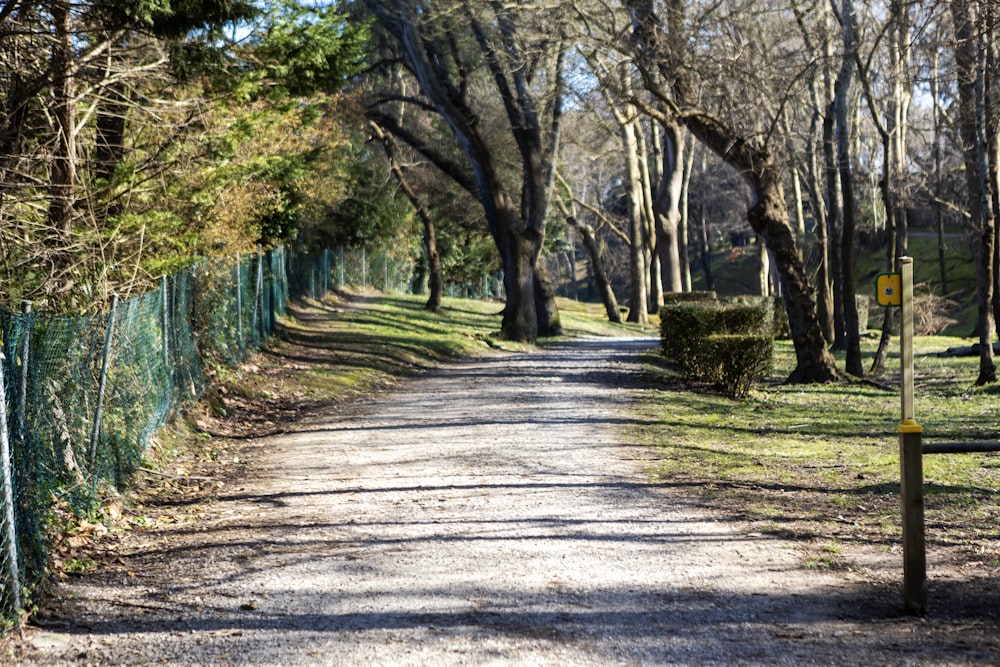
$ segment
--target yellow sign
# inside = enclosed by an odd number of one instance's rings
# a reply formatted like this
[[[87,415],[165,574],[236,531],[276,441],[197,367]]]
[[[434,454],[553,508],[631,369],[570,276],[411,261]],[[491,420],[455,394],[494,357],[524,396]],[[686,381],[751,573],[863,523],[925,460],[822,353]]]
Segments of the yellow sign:
[[[882,273],[877,276],[876,283],[876,301],[878,305],[886,307],[893,306],[901,306],[902,302],[901,277],[901,273]]]

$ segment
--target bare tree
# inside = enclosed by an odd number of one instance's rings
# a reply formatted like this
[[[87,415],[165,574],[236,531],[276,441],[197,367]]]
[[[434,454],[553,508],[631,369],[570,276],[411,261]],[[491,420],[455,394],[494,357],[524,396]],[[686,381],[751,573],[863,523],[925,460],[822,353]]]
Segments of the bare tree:
[[[478,195],[504,267],[507,298],[502,327],[505,337],[521,341],[560,333],[561,327],[552,289],[539,259],[545,236],[547,210],[561,123],[561,70],[565,44],[559,33],[560,10],[534,9],[495,2],[475,4],[467,0],[444,3],[392,3],[381,0],[368,0],[367,4],[412,75],[418,81],[423,98],[411,101],[415,107],[438,114],[449,128],[466,159],[472,178],[461,175],[444,155],[401,125],[382,125],[415,147]],[[490,106],[499,98],[506,121],[503,136],[487,134],[487,119],[494,120]],[[513,181],[504,171],[511,143],[518,158]],[[488,80],[494,89],[489,99],[474,95],[474,86]],[[459,35],[472,35],[472,42],[459,40]]]
[[[373,133],[383,146],[391,171],[419,217],[423,228],[422,241],[427,264],[429,296],[424,308],[431,312],[440,313],[441,306],[443,283],[441,271],[441,258],[438,251],[436,229],[431,214],[409,181],[398,158],[399,149],[394,138],[385,132],[381,126],[373,122],[371,126]]]
[[[644,249],[646,238],[644,221],[647,217],[644,193],[649,192],[648,181],[641,164],[638,109],[631,101],[632,95],[631,74],[625,61],[612,66],[613,73],[591,53],[588,57],[592,70],[599,72],[605,84],[601,89],[609,109],[616,122],[621,143],[621,153],[625,166],[623,181],[623,188],[628,211],[628,243],[630,259],[630,292],[628,321],[643,324],[648,323],[648,307],[649,263]],[[623,101],[620,105],[613,90],[619,91]]]
[[[912,91],[912,79],[910,69],[910,25],[908,12],[904,3],[894,0],[890,5],[890,11],[885,29],[888,70],[888,93],[884,112],[878,109],[874,81],[873,63],[877,50],[873,49],[871,55],[860,64],[859,75],[865,97],[868,101],[871,120],[880,138],[883,162],[880,189],[886,216],[887,246],[886,267],[890,272],[896,268],[896,258],[907,254],[907,209],[903,179],[906,171],[907,149],[908,112]],[[880,342],[869,372],[878,376],[883,370],[891,337],[893,309],[886,309],[883,318]]]
[[[959,89],[958,123],[965,161],[968,207],[973,227],[980,235],[976,256],[976,270],[978,301],[977,333],[979,338],[980,365],[976,385],[983,385],[997,380],[992,344],[994,324],[991,310],[995,283],[994,258],[996,249],[994,208],[991,203],[992,191],[997,185],[990,182],[990,143],[997,140],[996,131],[991,138],[986,122],[987,91],[986,68],[987,55],[986,8],[989,3],[981,0],[951,0],[951,10],[955,31],[955,55]]]
[[[845,329],[846,371],[852,375],[860,377],[864,374],[861,357],[859,319],[857,308],[853,251],[857,224],[857,210],[850,138],[852,129],[849,111],[852,82],[856,68],[857,50],[857,14],[852,0],[841,0],[840,11],[843,44],[840,70],[835,85],[834,109],[836,124],[836,140],[837,168],[840,184],[841,205],[843,220],[840,237],[839,270],[841,281],[841,295]]]
[[[634,38],[638,49],[636,63],[644,70],[647,87],[670,113],[663,121],[674,120],[683,124],[701,141],[741,173],[751,190],[753,201],[747,215],[750,226],[763,237],[772,254],[781,278],[782,293],[788,313],[798,364],[789,379],[793,381],[826,381],[839,377],[833,358],[829,353],[818,321],[810,284],[797,249],[794,232],[788,214],[783,185],[783,165],[769,150],[767,144],[741,133],[732,125],[701,107],[695,94],[696,88],[691,68],[686,66],[685,3],[681,0],[672,0],[665,5],[665,19],[656,15],[651,0],[628,0],[626,4],[634,26]]]

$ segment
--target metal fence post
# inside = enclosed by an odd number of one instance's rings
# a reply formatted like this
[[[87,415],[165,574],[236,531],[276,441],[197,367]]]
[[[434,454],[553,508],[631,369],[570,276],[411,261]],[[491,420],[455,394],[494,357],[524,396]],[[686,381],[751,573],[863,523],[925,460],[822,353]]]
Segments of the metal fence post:
[[[161,301],[162,315],[161,319],[162,335],[162,352],[165,371],[168,380],[172,374],[171,371],[169,335],[170,328],[169,311],[168,286],[168,277],[164,274],[161,278]]]
[[[262,310],[263,274],[263,252],[262,245],[258,244],[256,258],[256,273],[254,305],[252,328],[256,337],[263,339],[265,334],[261,325],[260,314]]]
[[[27,421],[29,372],[30,344],[32,325],[31,313],[33,303],[28,300],[22,300],[22,307],[23,325],[20,355],[21,361],[18,394],[15,404],[15,410],[17,422],[17,440],[22,452],[26,452],[26,459],[34,463],[34,470],[29,472],[26,465],[22,467],[26,486],[33,491],[34,486],[41,477],[42,463],[37,451],[27,453],[29,443]]]
[[[27,406],[27,397],[29,374],[30,334],[30,316],[32,308],[32,302],[25,299],[22,303],[22,313],[24,317],[25,326],[22,333],[21,358],[21,366],[18,401],[19,409],[17,413],[18,423],[18,435],[22,442],[26,440],[27,426],[26,422]]]
[[[4,536],[6,543],[5,557],[14,610],[20,610],[22,606],[17,547],[17,538],[14,509],[13,475],[7,413],[7,406],[3,367],[2,343],[0,343],[0,469],[2,476],[3,496]]]
[[[239,252],[236,255],[236,275],[237,273],[236,288],[237,316],[237,333],[239,349],[242,355],[245,348],[244,344],[243,325],[242,310],[243,312],[242,293],[242,273],[241,256]]]
[[[345,255],[343,246],[338,246],[338,287],[343,287],[345,283]]]
[[[96,498],[98,473],[97,468],[97,446],[100,435],[105,391],[112,346],[115,323],[119,298],[119,294],[112,294],[111,308],[107,325],[104,344],[102,366],[99,383],[97,400],[90,449],[90,462],[93,475],[93,493]]]

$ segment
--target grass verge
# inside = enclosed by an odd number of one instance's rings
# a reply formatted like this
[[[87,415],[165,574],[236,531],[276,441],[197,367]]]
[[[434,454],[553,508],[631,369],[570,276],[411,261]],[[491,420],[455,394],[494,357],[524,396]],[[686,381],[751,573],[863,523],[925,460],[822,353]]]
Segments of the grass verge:
[[[854,570],[854,556],[864,549],[898,553],[901,533],[897,428],[900,420],[897,354],[890,359],[886,388],[872,383],[812,385],[784,385],[795,361],[790,343],[780,342],[773,376],[743,401],[735,401],[683,381],[656,352],[648,356],[652,385],[639,406],[644,425],[634,436],[656,452],[648,473],[666,486],[692,492],[727,516],[751,522],[754,530],[800,541],[805,566]],[[927,539],[932,562],[989,577],[1000,575],[1000,454],[927,455],[924,460]],[[995,388],[973,388],[978,359],[937,356],[939,351],[968,342],[944,337],[929,337],[916,340],[916,417],[925,429],[925,440],[1000,440],[1000,395]],[[869,341],[869,358],[876,341]]]

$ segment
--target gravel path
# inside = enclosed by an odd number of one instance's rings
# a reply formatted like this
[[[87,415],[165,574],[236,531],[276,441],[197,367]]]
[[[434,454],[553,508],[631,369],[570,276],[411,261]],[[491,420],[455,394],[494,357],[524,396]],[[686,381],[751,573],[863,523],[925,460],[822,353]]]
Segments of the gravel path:
[[[306,424],[295,432],[258,443],[267,453],[258,477],[217,500],[197,523],[160,530],[158,541],[128,555],[119,572],[74,581],[66,590],[77,599],[61,621],[48,618],[46,631],[35,633],[25,665],[175,664],[179,665],[802,664],[902,664],[921,659],[850,616],[847,584],[835,575],[802,570],[789,545],[744,531],[644,481],[641,449],[628,444],[629,431],[643,427],[629,416],[629,375],[637,372],[634,353],[656,343],[646,339],[576,341],[530,354],[498,355],[449,365],[404,383],[346,417]]]

